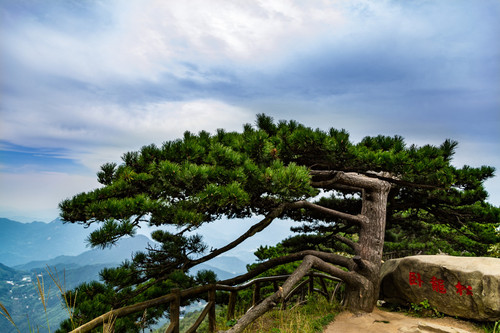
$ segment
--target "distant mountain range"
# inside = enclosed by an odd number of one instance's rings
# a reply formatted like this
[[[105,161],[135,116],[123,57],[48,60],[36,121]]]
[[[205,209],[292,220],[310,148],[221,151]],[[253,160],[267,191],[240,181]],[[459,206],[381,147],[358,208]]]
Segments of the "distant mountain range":
[[[55,275],[65,290],[71,289],[84,282],[99,280],[99,273],[103,268],[116,266],[126,259],[130,259],[133,252],[145,249],[148,243],[153,241],[142,235],[132,238],[123,239],[115,246],[110,249],[88,249],[85,245],[85,240],[91,229],[85,229],[81,226],[70,224],[64,224],[58,220],[49,223],[35,222],[26,224],[6,219],[0,219],[0,302],[7,308],[21,332],[36,331],[37,325],[41,332],[47,331],[45,312],[35,288],[37,274],[41,274],[46,291],[50,293],[47,297],[47,309],[51,328],[57,327],[59,322],[68,316],[61,306],[58,289],[50,277],[48,270]],[[18,332],[4,317],[0,315],[0,332]]]
[[[41,273],[45,278],[45,284],[50,287],[49,307],[51,327],[56,327],[59,321],[65,318],[65,314],[61,307],[56,287],[49,277],[47,269],[58,273],[60,281],[65,284],[65,289],[69,290],[82,283],[99,279],[99,273],[103,268],[116,266],[127,259],[131,259],[134,252],[145,250],[148,244],[155,243],[144,235],[138,235],[120,240],[116,245],[108,249],[88,249],[85,245],[85,240],[92,229],[84,229],[81,225],[63,224],[59,219],[49,223],[38,222],[28,223],[22,223],[0,217],[0,302],[7,308],[22,332],[28,331],[26,316],[28,315],[32,326],[40,325],[40,332],[44,332],[45,322],[44,311],[35,291],[36,275]],[[227,279],[246,272],[246,264],[236,257],[222,256],[193,268],[189,273],[194,274],[199,270],[203,269],[215,271],[219,280]],[[17,332],[7,320],[0,315],[0,332]]]
[[[38,222],[22,223],[0,217],[0,263],[20,271],[29,271],[34,269],[43,270],[48,266],[52,267],[69,269],[83,266],[100,264],[117,265],[127,259],[131,259],[133,252],[145,250],[148,244],[155,243],[144,235],[138,235],[120,240],[116,245],[108,249],[87,249],[86,244],[86,239],[91,231],[96,229],[96,226],[86,229],[79,225],[64,223],[57,219],[49,223]],[[210,269],[217,273],[220,280],[246,272],[246,263],[236,257],[222,256],[213,259],[192,269],[192,274],[201,269]]]
[[[23,274],[19,271],[10,267],[4,265],[0,263],[0,281],[15,280],[21,278]]]
[[[86,251],[75,256],[71,255],[60,255],[54,258],[47,260],[38,260],[19,265],[13,266],[15,268],[19,270],[30,270],[34,268],[49,266],[67,266],[76,265],[80,266],[98,264],[118,264],[127,259],[131,259],[133,253],[145,249],[149,243],[154,243],[150,239],[143,235],[137,235],[130,238],[125,238],[121,240],[113,247],[104,249],[96,248]]]
[[[85,241],[91,231],[96,229],[96,227],[85,229],[83,226],[69,223],[65,224],[61,221],[57,219],[49,223],[38,222],[26,223],[22,223],[4,218],[0,218],[0,263],[9,266],[21,265],[34,260],[48,260],[62,254],[71,255],[77,255],[88,249]]]

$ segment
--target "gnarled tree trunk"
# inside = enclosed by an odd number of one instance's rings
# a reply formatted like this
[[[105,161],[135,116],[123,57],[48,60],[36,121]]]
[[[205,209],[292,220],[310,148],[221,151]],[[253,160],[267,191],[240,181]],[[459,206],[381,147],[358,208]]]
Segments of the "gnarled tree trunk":
[[[390,183],[377,177],[374,173],[368,175],[330,171],[312,170],[313,179],[312,185],[325,190],[334,189],[348,189],[361,192],[362,202],[362,208],[360,214],[352,215],[333,210],[328,210],[313,204],[306,205],[342,219],[347,223],[356,224],[359,228],[359,239],[357,243],[339,236],[335,237],[351,247],[357,255],[352,259],[355,265],[351,270],[352,274],[349,279],[344,279],[346,286],[346,308],[353,312],[371,312],[377,301],[379,290],[379,275],[381,264],[384,241],[386,219],[387,199],[391,187]]]
[[[390,188],[390,184],[384,181],[376,179],[370,179],[373,183],[372,187],[363,189],[362,200],[362,208],[361,215],[366,218],[366,222],[360,225],[359,236],[359,258],[354,258],[357,265],[354,271],[360,275],[360,280],[353,283],[349,281],[345,281],[347,285],[346,294],[346,307],[351,311],[356,312],[360,311],[365,312],[372,312],[378,298],[380,285],[380,270],[382,258],[385,232],[386,216],[387,199]]]
[[[356,255],[351,259],[339,260],[335,254],[331,258],[322,255],[318,256],[314,254],[306,255],[302,263],[284,284],[282,290],[273,294],[247,312],[234,327],[227,331],[233,333],[240,332],[248,325],[265,312],[273,308],[276,303],[285,298],[295,284],[312,268],[320,270],[342,279],[346,283],[345,307],[352,312],[372,312],[378,298],[380,286],[380,270],[382,258],[385,231],[387,198],[391,187],[387,181],[375,177],[354,173],[348,173],[328,171],[312,171],[313,179],[312,185],[323,189],[349,188],[361,192],[362,200],[362,208],[360,214],[353,215],[331,209],[306,201],[301,201],[288,205],[287,209],[312,209],[341,219],[347,223],[356,224],[359,228],[359,238],[358,243],[336,234],[335,238],[351,247]],[[339,265],[349,270],[347,272],[334,265]]]

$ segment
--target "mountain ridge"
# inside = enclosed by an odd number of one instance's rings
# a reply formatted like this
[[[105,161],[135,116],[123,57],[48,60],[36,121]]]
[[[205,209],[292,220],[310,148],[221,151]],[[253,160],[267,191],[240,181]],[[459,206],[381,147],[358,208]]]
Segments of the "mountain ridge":
[[[73,255],[77,255],[87,250],[86,243],[86,239],[91,231],[95,230],[97,226],[92,226],[87,229],[83,229],[80,225],[70,224],[64,224],[61,220],[56,219],[49,223],[35,221],[30,223],[23,223],[5,218],[0,218],[0,245],[0,262],[10,267],[26,263],[35,260],[49,260],[61,254]]]
[[[72,269],[89,265],[99,265],[106,264],[110,266],[116,266],[127,259],[131,259],[134,252],[144,251],[149,244],[153,245],[157,243],[142,234],[122,239],[113,247],[102,249],[97,248],[89,249],[86,245],[85,239],[90,232],[96,228],[83,229],[80,225],[64,223],[58,218],[48,223],[36,221],[29,223],[23,223],[5,218],[0,218],[0,228],[3,232],[0,236],[0,242],[2,246],[0,250],[0,264],[8,269],[12,269],[23,272],[28,272],[33,270],[44,271],[48,267],[54,267],[60,269]],[[220,279],[226,279],[246,272],[246,263],[236,256],[220,256],[191,269],[191,275],[202,269],[209,269],[214,271]],[[46,250],[47,245],[67,244],[64,239],[70,239],[71,246],[62,246],[50,247],[50,251]],[[22,256],[22,260],[18,259]]]
[[[77,255],[60,255],[54,258],[47,260],[35,260],[24,264],[12,266],[13,268],[21,270],[30,270],[34,268],[43,267],[47,265],[50,266],[74,264],[78,264],[80,266],[95,264],[118,264],[127,259],[131,259],[133,253],[144,250],[148,244],[155,243],[147,237],[143,235],[135,235],[137,236],[122,239],[113,247],[104,249],[94,248],[83,252]]]

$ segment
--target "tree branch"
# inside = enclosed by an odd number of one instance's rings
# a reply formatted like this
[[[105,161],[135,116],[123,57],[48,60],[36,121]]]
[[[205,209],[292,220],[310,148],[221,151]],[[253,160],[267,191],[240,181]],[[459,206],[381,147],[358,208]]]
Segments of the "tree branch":
[[[304,200],[298,201],[288,206],[295,209],[303,208],[307,208],[315,210],[322,213],[334,216],[353,223],[357,225],[362,225],[368,222],[366,218],[362,215],[354,215],[327,208]]]
[[[218,282],[218,283],[228,285],[235,285],[246,281],[276,266],[304,259],[306,256],[311,255],[317,257],[330,264],[342,266],[350,270],[355,269],[355,263],[350,259],[340,255],[312,250],[303,251],[276,258],[271,259],[258,265],[253,269],[251,271],[240,276]]]
[[[352,259],[357,266],[357,267],[356,271],[360,272],[365,271],[369,271],[367,272],[373,273],[374,269],[373,264],[366,260],[364,260],[358,255],[352,258]]]
[[[288,204],[282,204],[273,210],[261,221],[251,227],[243,234],[234,241],[219,249],[213,251],[207,255],[195,260],[189,260],[183,263],[181,269],[185,271],[197,265],[212,259],[223,253],[232,249],[248,238],[263,230],[270,225],[273,220],[282,214],[282,213]],[[165,274],[156,277],[154,281],[150,284],[143,285],[132,292],[125,299],[125,301],[141,293],[155,285],[167,279],[169,275]],[[177,263],[173,263],[170,265],[165,267],[162,271],[168,271]]]
[[[220,249],[216,249],[209,254],[203,257],[196,260],[193,260],[184,265],[185,269],[189,268],[207,261],[214,258],[219,255],[235,247],[241,243],[245,240],[251,237],[257,233],[263,230],[270,225],[273,220],[282,214],[287,205],[288,204],[282,204],[276,208],[269,213],[264,219],[251,227],[243,234],[235,240]]]
[[[394,176],[389,176],[385,173],[377,173],[368,171],[368,172],[361,173],[367,177],[374,178],[396,184],[396,185],[400,185],[414,188],[431,189],[442,189],[442,187],[436,186],[435,185],[421,184],[414,183],[407,181],[402,180]]]
[[[388,180],[395,181],[397,180],[392,178],[387,177],[381,178],[376,174],[371,173],[363,174],[358,173],[354,172],[347,172],[324,170],[310,170],[310,175],[323,178],[328,178],[320,182],[326,186],[334,186],[337,184],[353,188],[374,190],[380,188],[381,182],[390,181]]]
[[[425,184],[420,184],[402,180],[398,177],[389,173],[383,172],[378,172],[370,171],[357,173],[355,172],[344,172],[329,170],[310,170],[310,175],[325,178],[334,177],[329,179],[322,181],[323,184],[330,184],[336,182],[343,183],[342,176],[337,175],[341,173],[345,175],[360,175],[365,176],[369,178],[376,179],[399,185],[416,188],[429,189],[438,189],[443,188],[438,186]]]
[[[327,180],[323,181],[311,181],[311,186],[315,187],[316,188],[330,189],[339,190],[343,190],[347,191],[356,192],[362,191],[362,188],[351,186],[344,185],[340,184]]]
[[[357,255],[360,251],[360,245],[357,243],[345,237],[336,234],[332,234],[331,237],[347,245],[353,249]]]

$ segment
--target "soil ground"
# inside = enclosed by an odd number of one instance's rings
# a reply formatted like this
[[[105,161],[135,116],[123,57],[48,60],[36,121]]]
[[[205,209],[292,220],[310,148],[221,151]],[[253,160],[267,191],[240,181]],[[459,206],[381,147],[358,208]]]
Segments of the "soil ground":
[[[376,308],[372,313],[356,316],[349,312],[343,312],[335,317],[335,321],[328,326],[324,333],[421,333],[431,332],[454,333],[463,333],[467,332],[474,333],[479,333],[483,332],[471,323],[466,321],[458,320],[450,317],[440,318],[430,318],[412,317],[402,313],[386,311]]]

